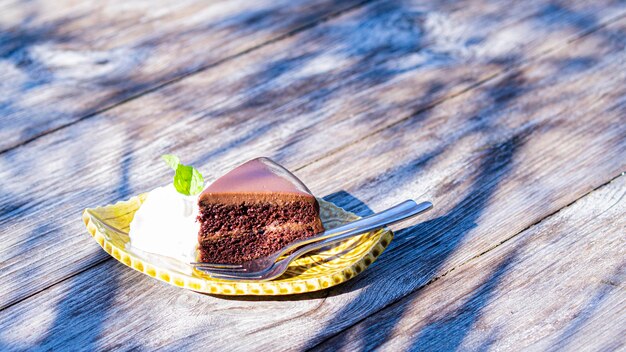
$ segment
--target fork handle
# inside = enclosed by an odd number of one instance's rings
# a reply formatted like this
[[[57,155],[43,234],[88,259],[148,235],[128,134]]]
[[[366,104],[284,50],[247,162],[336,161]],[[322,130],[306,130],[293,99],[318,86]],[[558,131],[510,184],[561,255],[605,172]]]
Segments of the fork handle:
[[[295,251],[285,259],[290,262],[309,252],[320,249],[326,246],[361,234],[381,227],[402,221],[431,209],[433,204],[430,202],[424,202],[417,204],[412,200],[407,200],[397,205],[382,212],[363,218],[340,227],[341,228],[349,228],[334,236],[329,236],[324,239],[306,246],[301,247]]]
[[[389,225],[402,221],[422,213],[432,208],[432,203],[427,201],[418,204],[413,200],[407,200],[383,211],[360,219],[330,230],[325,231],[319,235],[303,239],[295,242],[284,248],[276,257],[278,257],[295,249],[314,242],[319,242],[320,246],[314,249],[320,248],[330,243],[333,243]]]

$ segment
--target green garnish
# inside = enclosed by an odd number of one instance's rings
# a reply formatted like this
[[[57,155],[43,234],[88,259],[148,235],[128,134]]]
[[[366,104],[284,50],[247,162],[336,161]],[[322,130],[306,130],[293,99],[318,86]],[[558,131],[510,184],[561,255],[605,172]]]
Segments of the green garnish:
[[[204,187],[204,181],[203,177],[199,171],[191,166],[185,165],[180,162],[179,158],[173,155],[166,154],[161,157],[175,172],[174,180],[173,183],[176,190],[183,195],[194,195],[200,193]]]

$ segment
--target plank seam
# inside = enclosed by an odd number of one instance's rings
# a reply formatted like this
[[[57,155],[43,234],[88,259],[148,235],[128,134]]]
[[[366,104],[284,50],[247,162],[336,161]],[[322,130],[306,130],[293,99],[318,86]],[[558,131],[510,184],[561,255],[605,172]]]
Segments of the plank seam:
[[[0,155],[12,150],[26,145],[42,137],[64,129],[78,123],[111,110],[126,103],[156,91],[194,75],[225,63],[236,59],[260,49],[268,45],[276,43],[313,28],[335,18],[356,10],[361,7],[369,3],[373,3],[380,0],[364,0],[351,6],[339,11],[331,13],[313,22],[307,23],[276,37],[264,42],[206,65],[198,67],[187,72],[182,72],[177,76],[168,80],[167,79],[152,87],[135,93],[128,96],[113,104],[97,110],[80,117],[73,121],[42,132],[4,149],[0,151]]]
[[[437,106],[442,103],[465,93],[488,82],[503,76],[515,69],[532,64],[537,59],[558,50],[626,17],[626,13],[608,20],[593,28],[583,31],[577,36],[566,41],[562,44],[533,55],[523,62],[512,66],[481,80],[458,92],[438,100],[402,119],[381,128],[341,147],[295,169],[297,171],[331,156],[345,149],[385,130],[397,125]],[[128,101],[149,93],[199,72],[217,66],[222,63],[239,57],[268,45],[282,40],[349,12],[353,11],[368,3],[372,3],[379,0],[366,0],[350,7],[322,18],[318,21],[305,25],[276,38],[228,57],[189,73],[175,78],[163,84],[140,93],[136,96],[121,101],[100,111],[87,115],[72,123],[58,127],[10,148],[0,151],[0,155],[11,150],[32,142],[40,137],[57,131],[111,109]],[[368,317],[400,301],[409,295],[446,275],[455,269],[496,248],[526,230],[526,228],[493,247],[451,269],[439,276],[430,280],[422,286],[391,302],[380,309],[323,340],[307,349],[313,348],[337,335],[343,331],[359,323]],[[0,311],[9,308],[45,291],[82,273],[113,259],[112,257],[108,256],[50,285],[5,306],[0,307]],[[581,196],[570,203],[541,219],[537,222],[528,226],[532,226],[557,213],[562,209],[569,206],[581,198],[625,174],[624,172]]]
[[[607,181],[583,194],[569,203],[543,217],[511,236],[503,240],[499,243],[495,245],[475,256],[448,270],[442,274],[433,278],[424,284],[409,292],[409,293],[394,300],[388,304],[360,319],[354,323],[327,337],[310,347],[306,347],[307,352],[308,351],[312,350],[323,343],[333,338],[348,329],[362,322],[372,316],[378,313],[393,307],[401,303],[406,299],[457,269],[461,268],[473,261],[497,248],[503,244],[513,239],[523,233],[538,225],[571,206],[592,193],[608,185],[619,178],[625,176],[626,172],[622,172],[619,174],[612,177]]]
[[[459,268],[493,250],[505,243],[516,237],[520,234],[533,228],[537,226],[543,222],[572,206],[577,202],[586,197],[592,193],[608,185],[619,178],[625,176],[626,172],[621,173],[612,177],[607,181],[594,188],[560,208],[548,214],[540,219],[529,225],[517,233],[503,240],[497,244],[471,258],[455,267],[452,268],[439,277],[442,277],[453,271],[457,268]],[[615,206],[623,197],[623,195],[617,203],[604,210],[603,213]]]
[[[580,35],[566,41],[562,44],[543,51],[531,56],[524,61],[510,66],[488,76],[464,88],[457,92],[441,98],[437,99],[407,116],[388,125],[382,127],[358,139],[341,146],[299,167],[293,170],[298,171],[310,165],[332,156],[345,149],[359,143],[372,136],[378,134],[387,129],[391,128],[434,108],[447,101],[455,98],[496,79],[500,78],[513,71],[532,64],[538,59],[566,47],[570,44],[580,40],[585,37],[601,29],[626,17],[626,12],[611,19],[610,19],[596,27],[585,31],[581,31]]]
[[[6,306],[0,307],[0,312],[13,306],[18,304],[47,290],[54,286],[64,282],[71,279],[76,276],[100,265],[113,258],[108,255],[104,259],[95,262],[79,271],[56,282],[39,290],[28,295],[20,299],[10,303]]]

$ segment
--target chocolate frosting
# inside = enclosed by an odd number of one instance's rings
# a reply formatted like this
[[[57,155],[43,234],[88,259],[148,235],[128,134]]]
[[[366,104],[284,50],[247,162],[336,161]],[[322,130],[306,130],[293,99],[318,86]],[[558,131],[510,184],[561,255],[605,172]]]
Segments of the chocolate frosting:
[[[287,170],[270,159],[265,157],[255,159],[251,160],[235,168],[215,181],[200,194],[200,201],[206,200],[220,194],[227,194],[231,195],[236,194],[261,195],[277,194],[290,195],[300,198],[301,196],[314,198],[308,189],[297,177]]]

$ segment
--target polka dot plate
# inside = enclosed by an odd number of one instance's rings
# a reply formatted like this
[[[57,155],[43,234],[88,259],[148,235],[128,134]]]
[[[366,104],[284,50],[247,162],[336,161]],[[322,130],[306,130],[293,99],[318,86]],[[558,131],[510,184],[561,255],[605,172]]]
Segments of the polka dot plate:
[[[339,243],[302,257],[292,263],[287,272],[275,280],[264,282],[239,282],[214,279],[194,269],[191,265],[172,258],[140,251],[129,246],[129,237],[124,234],[128,232],[131,220],[145,199],[145,193],[130,199],[107,206],[87,209],[83,212],[83,219],[88,231],[102,248],[118,261],[149,276],[176,286],[204,293],[224,295],[279,295],[296,294],[320,290],[340,284],[358,275],[380,255],[393,238],[393,233],[387,229],[370,232]],[[326,229],[329,229],[360,218],[356,215],[346,211],[332,203],[319,199],[320,207],[320,216]]]

